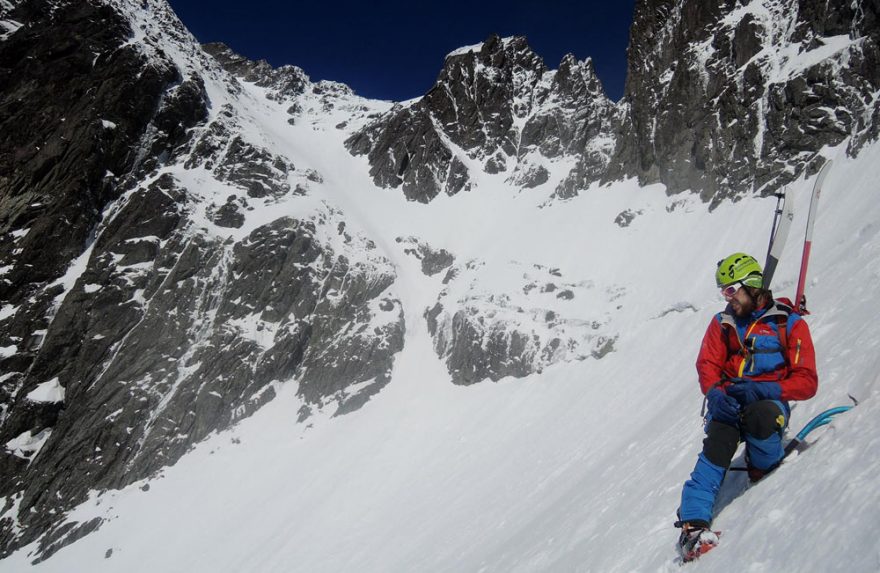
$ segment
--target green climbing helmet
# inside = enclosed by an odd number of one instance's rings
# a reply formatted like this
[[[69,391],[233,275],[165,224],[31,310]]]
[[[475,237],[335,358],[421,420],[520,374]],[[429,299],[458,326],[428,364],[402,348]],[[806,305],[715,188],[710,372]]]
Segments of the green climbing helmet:
[[[719,262],[715,277],[718,288],[738,282],[750,287],[759,288],[763,288],[763,273],[760,265],[754,257],[744,253],[734,253]]]

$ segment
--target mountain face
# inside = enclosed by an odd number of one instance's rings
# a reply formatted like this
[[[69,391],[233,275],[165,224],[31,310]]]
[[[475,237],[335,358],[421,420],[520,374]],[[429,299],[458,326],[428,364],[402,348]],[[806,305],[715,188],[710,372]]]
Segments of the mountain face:
[[[510,186],[524,188],[551,185],[557,197],[568,198],[593,183],[637,176],[643,184],[662,182],[672,194],[690,189],[707,201],[775,191],[801,173],[820,148],[849,139],[849,151],[854,154],[880,131],[876,97],[880,84],[880,54],[876,3],[765,0],[749,2],[637,1],[628,52],[628,73],[624,97],[616,106],[607,100],[588,60],[580,64],[568,55],[556,71],[548,71],[521,38],[487,40],[483,45],[450,53],[434,88],[417,103],[394,109],[347,141],[351,153],[368,155],[374,182],[383,187],[401,187],[408,198],[427,202],[440,193],[453,194],[466,189],[483,173],[504,173]]]
[[[637,3],[628,51],[628,74],[623,102],[625,117],[607,179],[634,175],[644,182],[663,182],[670,191],[692,190],[713,201],[755,190],[768,194],[796,177],[823,146],[832,146],[849,139],[848,149],[853,155],[868,141],[876,138],[880,127],[876,97],[880,84],[880,29],[877,2],[854,3],[777,0],[708,3],[696,1],[650,0]]]
[[[101,526],[99,521],[65,521],[65,513],[97,491],[120,488],[161,472],[207,437],[255,413],[288,385],[295,385],[299,408],[291,417],[304,425],[320,412],[332,417],[359,409],[388,386],[409,330],[424,326],[452,384],[467,385],[538,373],[555,364],[601,359],[613,351],[623,327],[616,317],[628,290],[612,277],[586,277],[532,260],[503,261],[463,255],[431,238],[401,233],[389,241],[333,201],[346,193],[384,195],[322,156],[340,151],[363,163],[373,184],[420,203],[494,185],[554,201],[572,198],[592,184],[627,177],[665,184],[669,193],[690,190],[715,203],[754,190],[767,193],[795,177],[821,147],[846,141],[853,155],[878,134],[877,3],[753,1],[749,4],[639,1],[632,30],[626,95],[617,105],[607,99],[590,62],[567,56],[553,71],[519,38],[495,38],[448,54],[434,87],[420,99],[393,105],[361,99],[342,83],[312,82],[300,68],[249,61],[220,43],[199,47],[163,0],[0,1],[0,368],[0,557],[39,539],[39,560]],[[413,261],[432,289],[419,295],[417,308],[405,308],[401,269]],[[634,207],[618,214],[615,225],[625,229],[641,213]]]
[[[567,55],[557,71],[550,71],[522,37],[501,39],[494,35],[481,45],[462,49],[448,55],[434,87],[419,101],[398,106],[350,138],[345,144],[354,155],[368,155],[373,179],[379,187],[400,187],[408,199],[428,202],[441,193],[450,195],[469,190],[481,174],[501,174],[511,186],[527,189],[550,183],[559,195],[571,195],[578,178],[601,174],[608,164],[610,135],[615,127],[613,104],[606,98],[590,61],[580,62]]]
[[[42,445],[63,421],[79,427],[46,465],[29,465],[27,456],[16,456],[7,449],[0,459],[3,474],[2,495],[23,492],[23,507],[35,508],[33,522],[47,523],[45,511],[57,503],[58,496],[88,485],[60,465],[77,465],[79,473],[114,473],[102,460],[65,456],[71,448],[102,445],[122,446],[111,434],[126,433],[125,425],[103,430],[91,427],[88,417],[61,416],[63,411],[90,412],[104,400],[79,401],[76,396],[99,379],[104,361],[119,350],[120,342],[143,316],[139,303],[130,296],[138,287],[143,293],[148,278],[142,273],[125,272],[159,256],[159,242],[168,237],[178,222],[173,198],[154,184],[137,198],[149,211],[135,215],[132,206],[121,213],[114,230],[95,241],[95,229],[107,215],[103,210],[187,141],[187,130],[207,118],[207,105],[202,80],[182,73],[168,58],[147,58],[126,40],[133,35],[130,22],[111,6],[94,3],[21,2],[3,15],[9,30],[0,46],[0,82],[4,86],[0,108],[0,250],[2,317],[0,365],[0,441],[5,444],[24,435]],[[69,266],[81,256],[88,244],[96,255],[89,269],[102,286],[100,294],[81,283],[76,293],[66,290],[63,279]],[[4,548],[14,536],[6,519],[0,534]],[[134,218],[140,232],[121,223]],[[118,380],[104,389],[117,395]],[[120,474],[125,463],[120,457],[115,463]],[[86,478],[89,486],[98,476]]]
[[[27,543],[56,523],[58,513],[85,499],[89,490],[121,487],[174,462],[196,442],[254,412],[273,397],[277,385],[297,375],[303,403],[300,420],[328,402],[339,415],[356,409],[387,383],[393,356],[402,346],[404,328],[400,304],[393,292],[395,270],[368,239],[348,232],[340,213],[323,207],[300,219],[281,215],[278,206],[292,197],[305,197],[322,176],[264,147],[231,102],[241,91],[238,79],[222,70],[219,63],[266,88],[267,99],[284,102],[291,122],[310,104],[326,111],[352,92],[329,81],[314,86],[298,68],[271,69],[236,58],[215,46],[216,61],[202,52],[163,2],[22,2],[3,14],[5,26],[15,29],[0,43],[0,76],[5,87],[0,102],[0,238],[1,363],[0,429],[3,513],[14,506],[21,518],[0,520],[2,553]],[[73,540],[97,526],[82,524],[53,531],[42,540],[44,556],[51,554],[59,539]]]

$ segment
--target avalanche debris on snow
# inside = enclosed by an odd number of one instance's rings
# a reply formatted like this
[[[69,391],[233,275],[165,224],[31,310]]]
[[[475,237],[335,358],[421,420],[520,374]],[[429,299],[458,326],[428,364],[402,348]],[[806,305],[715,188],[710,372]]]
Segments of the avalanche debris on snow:
[[[589,357],[600,358],[612,350],[617,335],[610,325],[611,314],[578,315],[586,309],[606,307],[608,302],[591,280],[568,282],[559,270],[513,262],[500,266],[488,265],[484,262],[471,261],[450,270],[443,284],[450,283],[441,292],[435,305],[426,312],[436,352],[447,364],[454,381],[458,384],[472,384],[487,378],[497,381],[506,376],[522,377],[542,370],[555,363],[584,360]]]

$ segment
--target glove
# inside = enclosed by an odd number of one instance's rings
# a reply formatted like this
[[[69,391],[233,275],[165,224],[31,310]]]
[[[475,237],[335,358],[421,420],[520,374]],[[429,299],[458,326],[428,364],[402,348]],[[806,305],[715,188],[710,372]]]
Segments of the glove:
[[[740,416],[740,406],[739,402],[718,388],[714,388],[706,395],[707,399],[708,412],[711,420],[713,420],[730,425],[738,425]]]
[[[727,395],[734,398],[739,404],[744,407],[754,402],[762,400],[780,400],[782,390],[780,384],[776,382],[764,382],[744,381],[727,387]]]

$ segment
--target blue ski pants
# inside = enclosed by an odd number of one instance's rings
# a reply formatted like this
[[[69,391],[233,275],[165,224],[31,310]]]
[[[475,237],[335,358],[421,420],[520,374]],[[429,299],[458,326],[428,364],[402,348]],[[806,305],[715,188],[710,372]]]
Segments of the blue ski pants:
[[[782,436],[790,415],[790,409],[785,402],[774,400],[762,400],[750,404],[743,409],[738,425],[725,424],[708,419],[705,429],[707,435],[703,442],[703,447],[691,476],[684,484],[678,518],[683,522],[701,522],[711,524],[716,496],[741,439],[746,442],[746,457],[748,466],[762,470],[769,470],[779,464],[784,454]]]

